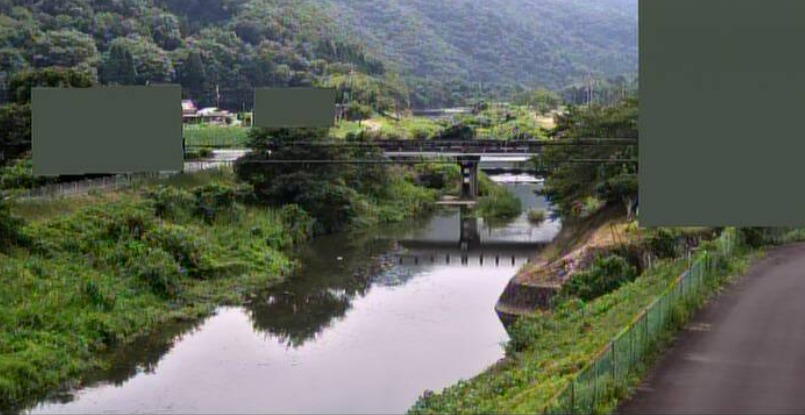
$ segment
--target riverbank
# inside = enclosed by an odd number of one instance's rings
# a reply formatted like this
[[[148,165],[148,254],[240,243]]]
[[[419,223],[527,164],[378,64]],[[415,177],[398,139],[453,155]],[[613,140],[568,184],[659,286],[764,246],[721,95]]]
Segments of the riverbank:
[[[669,287],[689,265],[688,259],[670,259],[660,261],[633,281],[627,283],[615,290],[587,302],[571,298],[567,299],[551,310],[539,311],[515,324],[510,330],[511,341],[507,345],[507,357],[477,377],[461,382],[437,394],[426,393],[409,412],[413,414],[461,413],[540,413],[553,397],[619,332],[629,325],[638,313],[644,309]],[[752,250],[737,255],[718,272],[727,275],[740,274],[755,254]]]
[[[110,363],[100,357],[105,351],[131,342],[170,322],[193,321],[208,315],[218,306],[241,304],[249,292],[281,282],[296,266],[287,251],[311,237],[314,219],[294,205],[274,209],[245,204],[243,191],[231,173],[213,172],[179,176],[117,193],[47,201],[19,201],[12,210],[29,221],[20,229],[27,242],[0,254],[0,280],[5,288],[0,295],[0,409],[15,412],[61,388],[77,387],[86,374]],[[436,199],[438,191],[421,188],[406,178],[391,181],[393,200],[363,198],[359,202],[360,212],[352,227],[397,221],[426,212]]]

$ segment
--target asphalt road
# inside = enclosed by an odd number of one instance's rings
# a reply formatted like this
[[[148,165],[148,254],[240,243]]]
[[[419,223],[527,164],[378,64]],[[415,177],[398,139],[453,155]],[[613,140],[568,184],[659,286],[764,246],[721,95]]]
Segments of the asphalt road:
[[[659,362],[632,399],[624,403],[616,412],[624,414],[660,413],[665,414],[757,414],[788,413],[805,414],[805,243],[771,249],[766,257],[751,266],[747,274],[697,314],[669,351]]]

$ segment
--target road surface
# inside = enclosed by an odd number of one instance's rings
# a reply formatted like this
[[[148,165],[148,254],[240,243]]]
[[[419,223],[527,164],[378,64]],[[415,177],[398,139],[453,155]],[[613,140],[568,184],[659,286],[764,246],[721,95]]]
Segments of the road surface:
[[[751,266],[747,274],[694,317],[692,322],[654,369],[632,399],[622,404],[617,413],[628,414],[660,413],[665,414],[697,413],[702,414],[740,414],[805,413],[805,243],[771,249],[766,257]]]

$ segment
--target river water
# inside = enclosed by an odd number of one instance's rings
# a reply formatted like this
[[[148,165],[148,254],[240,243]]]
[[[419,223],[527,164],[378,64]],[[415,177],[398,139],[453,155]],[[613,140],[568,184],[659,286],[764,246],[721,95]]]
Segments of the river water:
[[[298,254],[304,266],[284,283],[258,294],[244,307],[222,308],[201,323],[174,325],[116,353],[112,369],[94,374],[87,387],[41,402],[31,413],[404,413],[426,389],[437,390],[476,375],[501,358],[507,335],[493,308],[511,276],[544,244],[553,239],[560,229],[559,221],[551,219],[538,226],[530,225],[524,216],[508,222],[492,225],[465,219],[454,209],[423,220],[375,229],[371,232],[326,236],[305,245]],[[528,207],[549,207],[546,201],[533,193],[539,183],[507,183]],[[469,249],[462,251],[459,247],[463,222],[471,224]]]

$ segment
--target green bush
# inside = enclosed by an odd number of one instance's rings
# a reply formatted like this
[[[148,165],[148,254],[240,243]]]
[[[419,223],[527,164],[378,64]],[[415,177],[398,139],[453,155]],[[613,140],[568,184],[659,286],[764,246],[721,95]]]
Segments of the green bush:
[[[207,241],[183,226],[166,223],[158,227],[148,234],[146,238],[150,247],[168,253],[189,277],[197,279],[206,279],[212,277],[212,248]]]
[[[11,214],[10,208],[8,199],[0,191],[0,252],[7,252],[9,247],[13,245],[28,245],[29,241],[28,237],[21,231],[25,221]]]
[[[415,167],[416,175],[416,182],[421,186],[431,189],[442,190],[446,190],[454,188],[459,185],[459,180],[461,173],[458,165],[450,164],[422,163]]]
[[[480,182],[480,191],[482,195],[478,200],[475,210],[477,215],[486,219],[509,219],[514,218],[522,213],[522,202],[519,198],[502,186],[492,182],[487,177],[483,176]]]
[[[103,287],[103,283],[95,279],[88,279],[85,284],[83,291],[88,300],[88,302],[103,311],[110,311],[115,307],[116,299],[116,295]]]
[[[569,281],[563,286],[561,291],[563,296],[574,296],[584,301],[589,301],[615,290],[624,284],[632,281],[638,277],[638,270],[623,257],[616,255],[608,255],[610,256],[597,258],[589,269],[581,271],[571,276]]]
[[[759,227],[747,227],[745,228],[739,228],[739,234],[745,244],[750,248],[758,248],[766,244],[767,242],[769,232],[767,228]]]
[[[129,271],[131,276],[146,284],[151,290],[155,294],[165,298],[175,298],[181,289],[181,285],[180,281],[182,272],[179,266],[170,254],[160,249],[148,249],[144,255],[133,262]]]
[[[543,314],[536,314],[525,317],[519,318],[507,329],[509,339],[505,346],[506,355],[509,356],[527,349],[533,344],[534,340],[540,337],[544,331],[552,329],[553,320],[547,317]]]
[[[209,184],[195,188],[193,192],[195,199],[194,214],[202,219],[209,224],[219,217],[223,214],[230,214],[231,218],[238,215],[231,215],[237,211],[237,202],[243,198],[248,191],[242,186],[235,186],[218,182],[213,182]]]
[[[645,243],[651,252],[661,258],[675,258],[682,254],[684,238],[679,230],[670,228],[658,228],[647,235]]]
[[[290,238],[294,245],[295,244],[306,240],[313,235],[313,218],[302,208],[294,203],[281,207],[279,212],[280,218],[285,227],[285,232]]]
[[[546,220],[547,216],[546,211],[538,209],[531,209],[528,213],[528,219],[531,223],[536,225],[540,224]]]
[[[52,178],[40,177],[33,177],[33,171],[32,160],[29,156],[15,161],[6,166],[0,167],[0,190],[28,189],[43,186],[56,180]]]
[[[185,222],[191,218],[195,209],[195,204],[196,200],[194,195],[186,190],[170,186],[160,186],[154,190],[148,192],[147,196],[151,202],[157,217],[176,222]]]

